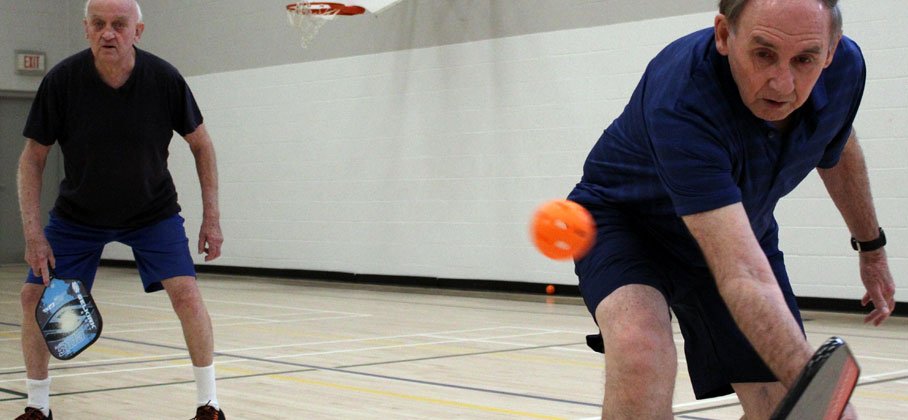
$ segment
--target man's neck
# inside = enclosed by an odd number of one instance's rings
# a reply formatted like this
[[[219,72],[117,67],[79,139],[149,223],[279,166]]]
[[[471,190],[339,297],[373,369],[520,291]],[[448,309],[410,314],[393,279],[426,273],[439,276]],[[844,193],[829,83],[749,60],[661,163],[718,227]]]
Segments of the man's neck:
[[[132,50],[130,54],[122,59],[115,62],[104,62],[95,58],[94,63],[99,75],[104,82],[112,88],[117,89],[123,86],[129,78],[135,66],[136,56],[135,50]]]
[[[795,118],[795,114],[791,113],[785,118],[781,120],[776,121],[772,121],[769,123],[783,134],[788,134],[794,126]]]

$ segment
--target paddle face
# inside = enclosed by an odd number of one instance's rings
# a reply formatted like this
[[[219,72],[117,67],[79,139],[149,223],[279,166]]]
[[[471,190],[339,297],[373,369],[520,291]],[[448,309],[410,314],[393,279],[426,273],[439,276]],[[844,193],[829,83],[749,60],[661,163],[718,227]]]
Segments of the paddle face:
[[[801,375],[780,404],[771,418],[773,420],[839,420],[858,381],[860,370],[855,359],[844,341],[837,337],[832,337],[821,346],[808,363]]]
[[[51,271],[51,279],[49,285],[45,289],[37,306],[35,312],[37,322],[51,355],[60,360],[67,360],[72,359],[92,344],[100,337],[102,326],[101,316],[92,298],[80,280],[71,279],[58,279]]]

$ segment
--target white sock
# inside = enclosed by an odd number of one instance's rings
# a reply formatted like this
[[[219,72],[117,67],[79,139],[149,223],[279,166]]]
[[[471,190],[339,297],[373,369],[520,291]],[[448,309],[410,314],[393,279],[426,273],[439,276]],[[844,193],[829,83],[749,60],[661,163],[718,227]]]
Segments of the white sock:
[[[219,407],[216,394],[215,370],[213,364],[206,367],[199,367],[193,366],[193,370],[197,388],[197,406],[209,405],[217,409]]]
[[[50,411],[49,404],[49,393],[51,378],[49,377],[42,380],[26,379],[27,391],[28,397],[27,406],[40,409],[45,416],[48,416]]]

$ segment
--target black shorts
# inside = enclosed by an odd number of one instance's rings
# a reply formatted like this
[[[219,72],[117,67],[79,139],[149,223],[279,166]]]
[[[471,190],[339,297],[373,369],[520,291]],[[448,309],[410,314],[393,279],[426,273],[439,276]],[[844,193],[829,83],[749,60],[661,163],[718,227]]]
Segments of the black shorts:
[[[653,237],[642,225],[643,221],[615,207],[589,208],[596,221],[597,229],[596,243],[588,254],[576,263],[575,270],[578,276],[580,290],[588,309],[595,319],[595,310],[601,301],[622,285],[641,284],[653,287],[662,293],[678,320],[684,340],[684,351],[693,388],[697,399],[711,398],[732,393],[731,383],[754,382],[773,382],[777,380],[738,328],[719,293],[714,280],[706,267],[692,265],[670,252],[663,240]],[[769,261],[790,310],[803,330],[803,325],[784,265],[782,252],[769,256]],[[601,337],[590,337],[590,346],[601,352]]]

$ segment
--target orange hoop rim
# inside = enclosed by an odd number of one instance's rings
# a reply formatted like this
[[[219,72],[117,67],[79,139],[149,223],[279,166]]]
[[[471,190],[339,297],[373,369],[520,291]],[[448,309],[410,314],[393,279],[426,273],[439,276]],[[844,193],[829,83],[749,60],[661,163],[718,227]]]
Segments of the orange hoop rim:
[[[302,2],[287,4],[286,8],[288,12],[299,13],[298,7],[308,8],[309,14],[318,15],[330,14],[337,15],[346,15],[344,16],[363,14],[366,9],[360,6],[352,5],[347,5],[335,2]]]

